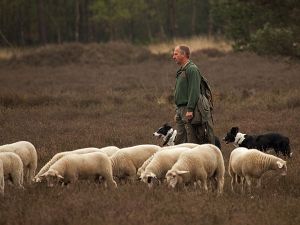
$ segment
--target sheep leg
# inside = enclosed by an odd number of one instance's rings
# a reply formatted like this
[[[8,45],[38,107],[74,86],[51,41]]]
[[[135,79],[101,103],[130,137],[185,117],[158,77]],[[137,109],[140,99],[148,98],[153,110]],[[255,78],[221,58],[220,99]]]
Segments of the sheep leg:
[[[219,177],[217,183],[217,191],[218,195],[221,195],[223,193],[224,183],[224,177]]]
[[[24,189],[23,184],[23,174],[21,173],[17,174],[12,174],[12,183],[18,187],[18,188],[23,189]]]
[[[27,167],[25,165],[23,168],[24,179],[23,177],[23,182],[27,182],[25,183],[30,184],[29,179],[29,172]]]
[[[107,180],[109,188],[112,189],[113,189],[117,188],[117,184],[114,180],[110,179],[112,180]]]
[[[201,178],[200,180],[202,184],[203,188],[206,192],[208,191],[207,180],[206,178]]]
[[[241,183],[241,193],[244,194],[244,185],[245,181],[244,177],[240,177]]]
[[[27,177],[28,175],[27,179],[27,183],[30,184],[31,184],[32,179],[33,180],[35,173],[35,167],[34,169],[31,165],[27,170],[27,174],[28,172]]]
[[[3,195],[4,195],[4,185],[5,187],[4,180],[4,176],[2,176],[2,178],[0,180],[0,194]]]
[[[248,176],[246,176],[246,181],[248,189],[248,192],[251,193],[251,178]]]
[[[128,176],[126,179],[126,181],[130,184],[134,184],[136,180],[136,176],[135,175],[133,176]]]
[[[258,178],[257,181],[256,188],[260,188],[261,186],[261,178]]]
[[[210,188],[213,193],[215,190],[218,190],[218,179],[217,181],[216,177],[212,177],[209,179],[210,183]]]
[[[233,193],[235,192],[234,189],[234,187],[236,183],[236,175],[235,175],[231,177],[231,189]]]

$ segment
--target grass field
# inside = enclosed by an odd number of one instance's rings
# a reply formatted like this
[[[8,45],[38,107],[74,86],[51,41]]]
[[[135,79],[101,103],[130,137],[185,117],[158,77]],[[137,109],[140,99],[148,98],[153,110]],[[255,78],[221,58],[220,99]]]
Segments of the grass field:
[[[231,193],[229,176],[226,171],[224,193],[220,198],[197,190],[173,191],[163,186],[150,192],[143,183],[121,185],[114,191],[105,190],[91,182],[81,181],[66,188],[57,187],[49,188],[42,184],[34,184],[21,191],[7,184],[5,188],[5,196],[0,198],[0,224],[167,224],[236,224],[281,225],[300,224],[300,179],[299,175],[300,161],[300,90],[300,65],[298,61],[291,61],[284,58],[267,58],[248,53],[226,53],[216,57],[197,51],[192,58],[211,83],[215,98],[215,109],[214,114],[216,135],[222,138],[232,126],[239,126],[242,133],[256,134],[268,132],[279,132],[289,137],[294,154],[292,159],[288,159],[288,175],[280,178],[271,172],[264,175],[261,190],[255,190],[252,197]],[[26,54],[19,58],[0,62],[0,143],[4,144],[22,140],[30,141],[36,146],[38,153],[38,170],[57,152],[86,147],[101,147],[112,145],[123,147],[146,143],[159,144],[157,140],[152,137],[152,133],[166,121],[173,125],[174,107],[172,100],[175,77],[177,67],[168,55],[151,55],[147,50],[120,44],[112,43],[108,45],[69,45],[57,47],[52,46]],[[222,143],[222,151],[227,168],[230,151],[235,147]]]

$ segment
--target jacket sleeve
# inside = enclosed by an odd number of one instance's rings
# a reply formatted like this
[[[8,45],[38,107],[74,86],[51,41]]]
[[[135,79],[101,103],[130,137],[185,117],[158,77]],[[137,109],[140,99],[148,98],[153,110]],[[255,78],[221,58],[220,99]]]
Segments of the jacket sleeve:
[[[186,74],[188,82],[188,101],[187,108],[188,112],[190,112],[194,111],[194,109],[197,103],[199,97],[200,91],[200,85],[201,77],[199,72],[197,68],[195,67],[190,67],[186,70]]]

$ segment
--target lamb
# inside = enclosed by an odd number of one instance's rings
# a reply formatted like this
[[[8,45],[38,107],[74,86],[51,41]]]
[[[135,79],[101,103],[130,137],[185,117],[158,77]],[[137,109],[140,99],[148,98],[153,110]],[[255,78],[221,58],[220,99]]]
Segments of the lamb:
[[[199,144],[191,143],[181,143],[183,144],[174,145],[161,148],[161,150],[172,149],[176,148],[181,147],[193,148],[199,146]],[[145,169],[151,161],[152,160],[154,155],[153,155],[147,159],[138,170],[137,173],[137,177],[140,177],[141,175],[145,170]]]
[[[1,152],[0,155],[1,168],[0,169],[0,191],[3,195],[4,191],[4,179],[10,179],[14,185],[18,187],[23,189],[23,163],[20,157],[16,154],[12,152]]]
[[[69,154],[56,161],[53,165],[51,165],[48,171],[41,175],[42,178],[46,179],[49,187],[52,187],[59,182],[66,184],[73,183],[79,179],[83,179],[94,178],[97,182],[103,179],[105,187],[116,188],[117,186],[116,182],[113,179],[111,162],[109,158],[105,153],[99,152],[91,152],[93,153],[79,154]]]
[[[191,148],[183,147],[179,147],[175,148],[169,148],[165,150],[161,151],[158,152],[153,155],[153,159],[151,161],[145,169],[145,170],[141,175],[141,180],[145,183],[147,183],[149,188],[151,188],[156,184],[160,184],[163,180],[164,179],[167,172],[175,163],[178,159],[181,153],[185,151],[190,149]]]
[[[206,192],[208,190],[207,183],[208,179],[215,184],[217,191],[218,195],[222,194],[223,190],[224,182],[224,175],[225,171],[224,160],[221,152],[219,148],[214,145],[210,144],[204,144],[189,150],[184,151],[179,157],[177,161],[167,173],[166,175],[168,186],[174,188],[177,186],[182,186],[189,183],[196,183],[200,185],[199,180]]]
[[[242,147],[238,147],[232,151],[230,156],[228,170],[229,174],[231,177],[231,188],[234,193],[234,188],[235,184],[241,182],[241,192],[244,193],[244,181],[246,180],[248,187],[248,191],[251,192],[251,178],[257,181],[257,187],[261,187],[261,176],[267,171],[271,170],[275,170],[281,174],[279,175],[285,176],[287,173],[287,167],[286,162],[280,158],[260,151],[256,149],[249,149]]]
[[[25,141],[20,141],[18,142],[17,142],[0,146],[0,152],[12,152],[17,154],[21,158],[23,165],[24,169],[23,167],[24,178],[26,182],[26,183],[30,184],[35,174],[35,173],[37,166],[37,161],[38,159],[36,150],[33,144],[29,142]]]
[[[42,181],[41,176],[43,174],[49,169],[51,165],[53,165],[56,161],[60,159],[64,156],[70,154],[83,154],[95,152],[101,152],[105,153],[109,156],[113,155],[115,152],[119,150],[119,148],[115,146],[106,146],[108,147],[98,148],[94,148],[92,147],[88,148],[84,148],[71,151],[67,151],[58,153],[52,157],[52,159],[42,167],[38,173],[34,178],[33,180],[36,182],[40,182]]]
[[[155,153],[160,150],[162,148],[156,145],[144,144],[146,145],[140,145],[129,147],[128,147],[121,149],[111,156],[112,165],[113,169],[113,175],[118,178],[122,180],[123,179],[126,181],[134,182],[136,178],[136,174],[137,170],[144,162],[147,159]]]

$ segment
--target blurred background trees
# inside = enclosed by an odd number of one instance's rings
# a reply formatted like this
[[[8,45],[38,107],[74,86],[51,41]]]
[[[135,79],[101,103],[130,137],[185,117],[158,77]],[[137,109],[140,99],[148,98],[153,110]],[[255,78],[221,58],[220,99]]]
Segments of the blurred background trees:
[[[143,44],[171,40],[176,37],[188,37],[200,35],[225,37],[233,41],[235,50],[250,49],[262,54],[277,54],[295,56],[300,56],[300,0],[254,0],[250,1],[244,0],[47,0],[0,0],[0,46],[23,46],[42,45],[50,43],[81,42],[85,43],[94,42],[116,41],[120,40]]]

